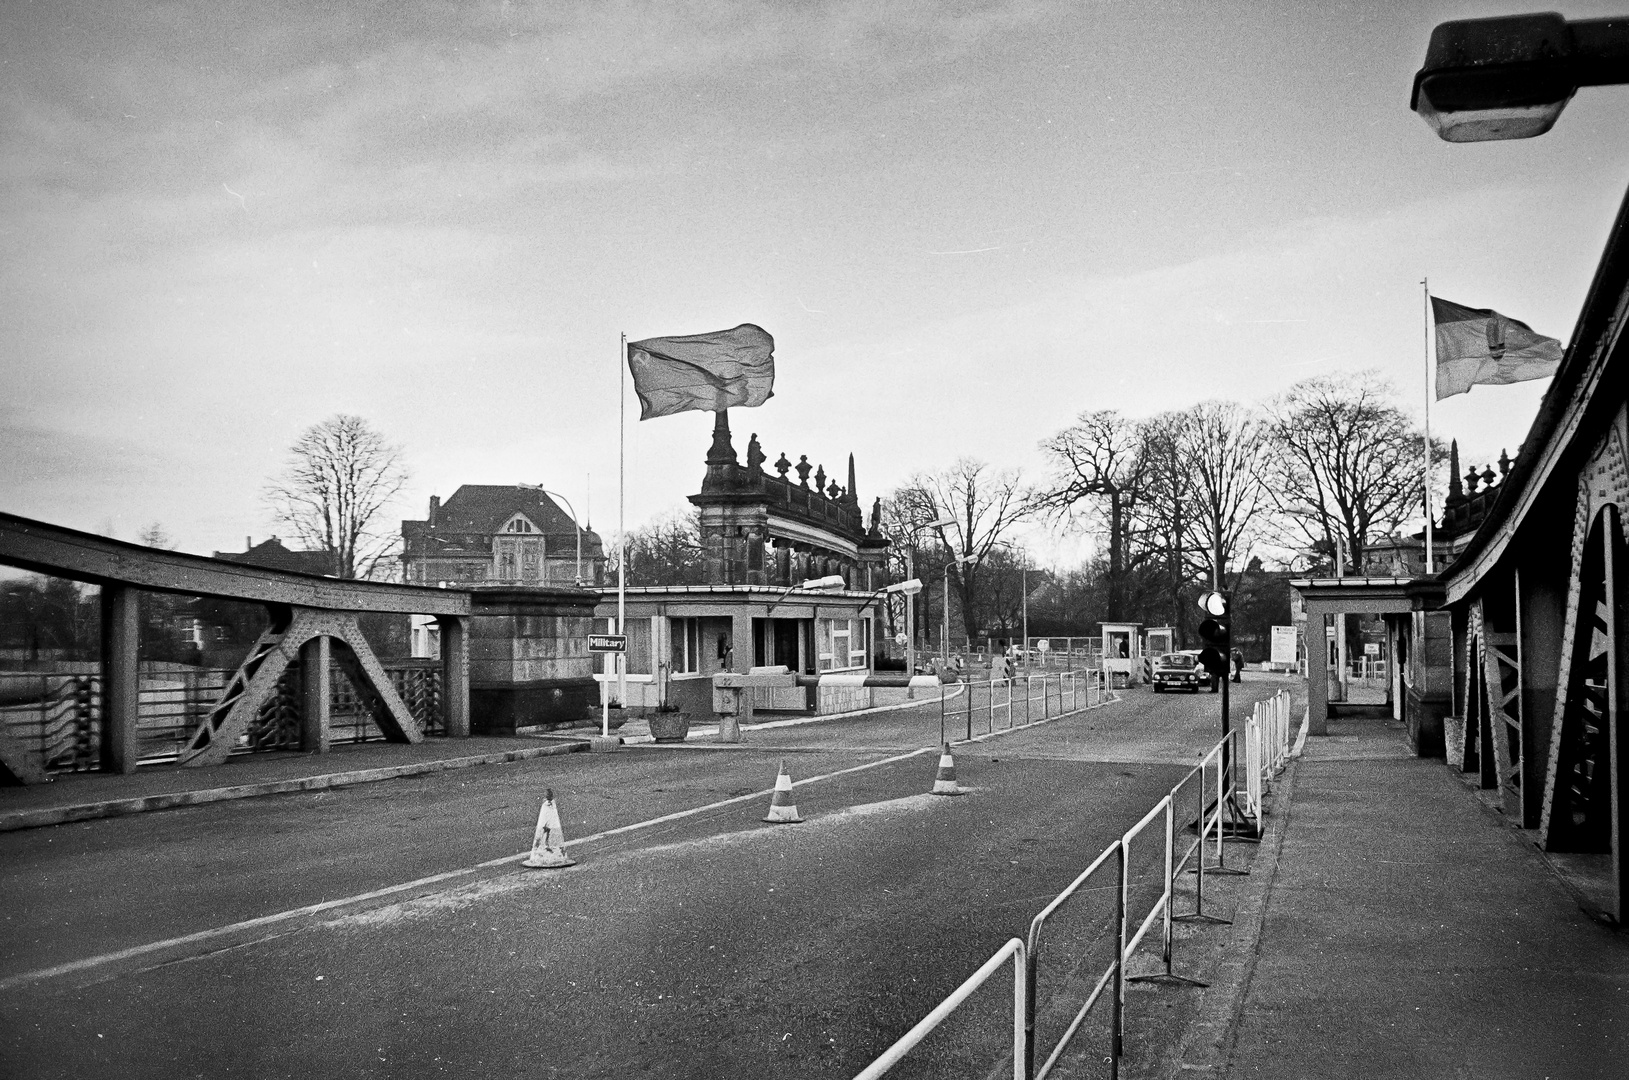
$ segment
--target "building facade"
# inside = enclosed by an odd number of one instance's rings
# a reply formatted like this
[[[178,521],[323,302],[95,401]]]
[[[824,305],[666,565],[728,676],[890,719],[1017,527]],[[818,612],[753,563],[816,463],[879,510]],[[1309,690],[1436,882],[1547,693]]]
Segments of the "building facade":
[[[433,585],[443,582],[465,587],[489,584],[503,586],[596,586],[604,581],[605,557],[600,536],[577,523],[542,489],[527,485],[461,485],[444,505],[436,495],[430,498],[426,519],[402,521],[404,579],[408,584]]]
[[[795,466],[783,452],[768,472],[755,432],[749,440],[744,465],[735,453],[726,412],[718,412],[700,491],[689,499],[700,511],[706,585],[636,587],[626,590],[626,668],[619,676],[609,656],[597,671],[609,697],[635,709],[671,704],[690,712],[711,712],[711,676],[723,671],[744,673],[755,667],[784,667],[813,684],[821,675],[869,673],[875,648],[878,593],[886,584],[887,539],[879,530],[880,506],[874,505],[868,524],[857,495],[853,458],[849,458],[846,488],[802,456]],[[800,711],[821,707],[821,693],[815,684],[779,690],[756,691],[755,709]],[[599,631],[611,631],[619,619],[617,589],[607,584],[596,612]],[[841,577],[844,586],[813,592],[800,588],[805,581]],[[852,692],[842,702],[852,706]]]

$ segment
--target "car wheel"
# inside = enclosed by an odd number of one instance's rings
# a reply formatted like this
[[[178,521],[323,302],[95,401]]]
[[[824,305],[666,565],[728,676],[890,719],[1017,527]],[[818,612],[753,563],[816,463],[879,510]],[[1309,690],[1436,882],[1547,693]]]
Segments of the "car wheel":
[[[1153,693],[1161,693],[1163,688],[1160,684],[1155,684],[1153,687]]]

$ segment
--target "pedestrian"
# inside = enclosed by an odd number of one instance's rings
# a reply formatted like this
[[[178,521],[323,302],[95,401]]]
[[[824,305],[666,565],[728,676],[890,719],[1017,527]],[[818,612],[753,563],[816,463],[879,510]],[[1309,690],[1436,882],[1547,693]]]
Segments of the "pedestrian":
[[[1244,665],[1244,661],[1242,651],[1238,649],[1233,649],[1231,655],[1231,661],[1233,669],[1233,676],[1232,681],[1236,683],[1242,682],[1242,672]]]

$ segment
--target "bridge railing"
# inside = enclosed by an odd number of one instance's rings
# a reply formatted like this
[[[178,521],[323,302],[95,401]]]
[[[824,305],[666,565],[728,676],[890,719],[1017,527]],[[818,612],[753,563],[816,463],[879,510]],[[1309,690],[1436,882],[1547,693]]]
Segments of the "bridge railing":
[[[869,1080],[885,1074],[964,1002],[1010,956],[1023,966],[1024,989],[1014,991],[1014,1019],[1023,1033],[1011,1056],[1013,1080],[1045,1080],[1107,992],[1111,1004],[1109,1076],[1117,1080],[1124,1052],[1126,981],[1173,982],[1204,986],[1200,981],[1175,974],[1174,965],[1174,922],[1224,924],[1229,921],[1204,912],[1206,875],[1248,873],[1226,865],[1224,841],[1240,824],[1234,807],[1241,793],[1223,765],[1229,756],[1237,759],[1240,745],[1247,747],[1242,770],[1255,793],[1247,795],[1258,827],[1264,810],[1261,787],[1289,761],[1290,695],[1282,691],[1257,707],[1244,726],[1223,738],[1130,829],[1108,845],[1076,878],[1032,919],[1026,940],[1011,939],[972,976],[855,1078]],[[1062,908],[1083,893],[1090,879],[1112,866],[1115,874],[1112,957],[1043,1062],[1037,1066],[1036,1025],[1045,928]],[[1132,915],[1130,855],[1135,841],[1157,821],[1163,825],[1163,861],[1159,893],[1143,913]],[[1159,924],[1162,970],[1149,975],[1127,976],[1127,964]],[[1176,853],[1177,807],[1195,805],[1196,837],[1179,858]],[[1176,882],[1186,873],[1196,875],[1193,912],[1175,913]],[[1206,853],[1214,841],[1215,862],[1207,861]]]
[[[0,672],[0,728],[28,752],[34,752],[48,773],[97,771],[101,765],[102,679],[96,668],[81,671],[49,674]],[[175,761],[188,738],[218,700],[233,671],[224,668],[144,673],[139,684],[137,726],[140,764],[156,765]],[[300,743],[301,700],[298,665],[291,666],[233,754],[299,750]],[[427,735],[445,734],[441,668],[432,662],[410,661],[383,664],[399,695]],[[341,744],[385,739],[368,708],[336,665],[331,682],[331,742]]]

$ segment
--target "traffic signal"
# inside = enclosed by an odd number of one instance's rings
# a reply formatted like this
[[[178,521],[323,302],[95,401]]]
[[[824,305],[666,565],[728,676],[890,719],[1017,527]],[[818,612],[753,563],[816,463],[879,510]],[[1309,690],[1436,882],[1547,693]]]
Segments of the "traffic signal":
[[[1199,656],[1199,662],[1212,676],[1225,679],[1228,673],[1230,645],[1230,635],[1227,620],[1213,617],[1203,620],[1198,627],[1198,633],[1205,645]]]

